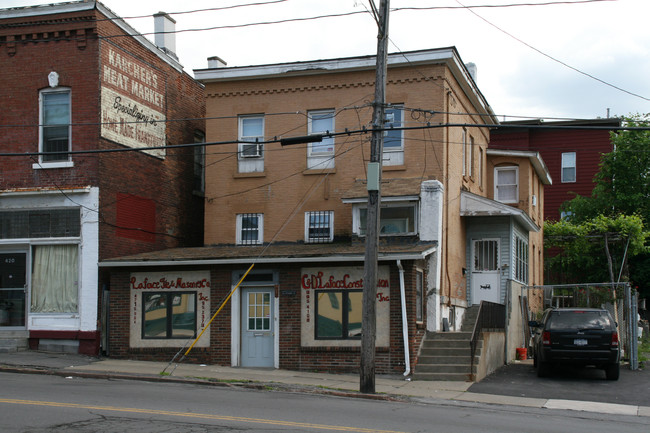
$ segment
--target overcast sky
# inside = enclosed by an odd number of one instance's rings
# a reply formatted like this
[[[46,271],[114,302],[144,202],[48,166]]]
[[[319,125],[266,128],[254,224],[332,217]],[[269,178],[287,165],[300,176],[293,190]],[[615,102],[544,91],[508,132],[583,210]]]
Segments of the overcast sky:
[[[552,118],[593,118],[611,116],[650,112],[650,0],[604,0],[554,2],[549,0],[391,0],[389,52],[456,46],[464,62],[474,62],[478,69],[478,86],[500,119],[516,120],[516,116]],[[369,0],[159,0],[153,1],[105,0],[103,4],[121,17],[147,16],[126,21],[141,33],[153,32],[153,14],[162,11],[170,13],[177,22],[176,51],[188,73],[207,67],[207,57],[219,56],[230,66],[239,66],[376,54],[377,26],[368,12]],[[354,12],[358,14],[277,24],[244,26],[240,25]],[[52,3],[53,1],[21,0],[0,0],[0,8]],[[224,10],[179,14],[186,11],[264,2],[270,3]],[[465,9],[460,6],[533,4],[550,3],[560,4]],[[436,6],[450,9],[403,10],[399,8]],[[197,31],[185,30],[234,25],[240,27]]]

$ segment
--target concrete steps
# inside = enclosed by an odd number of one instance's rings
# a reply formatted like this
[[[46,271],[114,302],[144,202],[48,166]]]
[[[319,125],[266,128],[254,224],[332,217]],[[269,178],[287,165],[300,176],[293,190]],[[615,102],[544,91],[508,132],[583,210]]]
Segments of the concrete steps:
[[[6,353],[15,352],[28,349],[28,331],[25,330],[15,331],[4,330],[0,329],[0,353]]]
[[[414,380],[447,381],[471,381],[477,370],[478,361],[483,347],[483,342],[478,340],[473,367],[471,360],[471,349],[470,344],[472,332],[478,311],[478,307],[472,307],[466,311],[460,332],[445,332],[427,333],[422,345],[413,376]]]

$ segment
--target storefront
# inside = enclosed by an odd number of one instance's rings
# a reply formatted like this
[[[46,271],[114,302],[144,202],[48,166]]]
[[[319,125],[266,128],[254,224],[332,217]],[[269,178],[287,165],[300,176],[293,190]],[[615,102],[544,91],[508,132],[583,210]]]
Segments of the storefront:
[[[303,370],[351,372],[358,369],[360,358],[363,280],[363,246],[348,246],[346,254],[311,256],[305,250],[316,250],[310,246],[293,246],[303,254],[287,256],[287,245],[267,248],[265,258],[259,259],[248,275],[248,257],[219,257],[233,252],[233,248],[219,247],[170,250],[111,260],[100,264],[111,274],[110,328],[108,354],[112,357],[155,360],[169,360],[183,348],[194,346],[187,361],[246,367],[268,367]],[[426,330],[427,274],[435,255],[435,245],[404,246],[380,253],[376,299],[376,369],[378,373],[405,372],[416,354],[416,347]],[[221,310],[195,344],[194,340],[203,330],[217,310]],[[122,327],[126,315],[129,321],[128,328]],[[250,248],[245,254],[255,254],[256,248]],[[320,249],[336,249],[332,245]]]
[[[98,228],[97,205],[98,191],[94,188],[66,189],[65,196],[58,190],[15,191],[3,195],[3,208],[0,212],[0,335],[9,334],[28,340],[31,349],[49,349],[90,354],[97,353],[99,343],[97,327],[97,294]]]

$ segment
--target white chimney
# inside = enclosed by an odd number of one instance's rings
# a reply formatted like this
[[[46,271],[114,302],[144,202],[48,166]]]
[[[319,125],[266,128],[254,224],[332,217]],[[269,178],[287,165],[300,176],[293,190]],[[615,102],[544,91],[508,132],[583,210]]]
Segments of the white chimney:
[[[227,66],[227,64],[224,60],[217,56],[213,56],[208,58],[207,57],[208,64],[208,68],[212,69],[215,68],[219,68]]]
[[[465,66],[467,69],[474,82],[477,83],[477,67],[475,63],[470,62],[470,63],[465,64]]]
[[[160,12],[154,15],[155,44],[166,53],[175,59],[178,60],[176,53],[175,25],[176,21],[164,12]]]

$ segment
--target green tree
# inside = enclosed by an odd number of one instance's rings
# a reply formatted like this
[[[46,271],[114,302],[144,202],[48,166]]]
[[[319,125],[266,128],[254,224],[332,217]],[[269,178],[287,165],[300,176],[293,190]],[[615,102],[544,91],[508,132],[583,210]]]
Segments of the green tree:
[[[560,276],[564,281],[573,283],[618,281],[620,274],[622,280],[629,280],[629,273],[627,264],[630,257],[648,253],[646,242],[650,234],[645,230],[642,218],[636,215],[626,215],[620,214],[614,217],[599,215],[593,218],[580,222],[569,220],[563,220],[556,222],[547,222],[544,227],[545,244],[547,248],[559,248],[560,253],[548,259],[547,263],[552,275]]]

